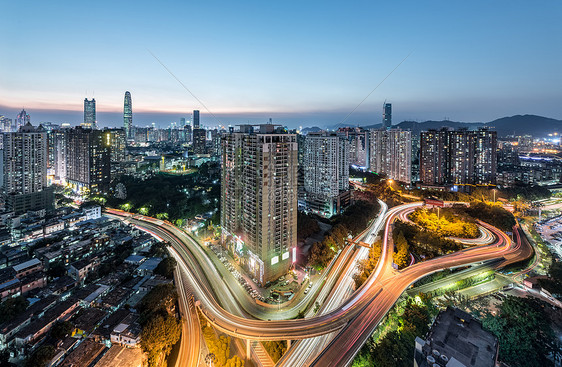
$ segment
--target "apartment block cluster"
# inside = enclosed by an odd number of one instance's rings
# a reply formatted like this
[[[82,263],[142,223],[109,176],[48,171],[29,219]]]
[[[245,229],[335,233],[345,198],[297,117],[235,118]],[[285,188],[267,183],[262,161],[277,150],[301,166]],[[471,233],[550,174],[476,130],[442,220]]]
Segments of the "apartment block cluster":
[[[15,357],[28,356],[51,337],[48,332],[59,322],[69,321],[73,327],[73,332],[58,343],[56,353],[50,365],[69,366],[73,365],[108,366],[118,365],[115,358],[120,355],[126,355],[142,364],[144,357],[140,347],[139,303],[150,290],[157,286],[172,281],[154,273],[162,259],[150,255],[152,246],[158,242],[152,236],[118,220],[102,216],[100,206],[87,206],[80,209],[62,208],[45,215],[45,210],[27,213],[23,215],[2,218],[5,232],[12,236],[4,236],[0,250],[0,295],[2,301],[19,297],[26,298],[30,305],[24,310],[18,310],[16,316],[0,324],[0,350],[8,349]]]
[[[411,131],[391,127],[392,119],[392,105],[386,102],[383,106],[383,123],[381,128],[375,129],[344,127],[334,131],[316,131],[301,134],[271,123],[258,125],[241,125],[221,134],[221,221],[223,246],[235,253],[257,281],[262,284],[275,279],[286,272],[296,260],[296,216],[298,210],[328,218],[341,213],[353,202],[349,181],[350,168],[378,173],[409,186],[418,179],[413,173],[413,162],[419,161],[416,146],[421,139],[421,152],[419,156],[421,178],[420,187],[434,187],[438,185],[447,190],[469,190],[476,185],[495,185],[497,140],[495,131],[480,129],[476,131],[450,130],[422,132],[421,138],[413,137]]]

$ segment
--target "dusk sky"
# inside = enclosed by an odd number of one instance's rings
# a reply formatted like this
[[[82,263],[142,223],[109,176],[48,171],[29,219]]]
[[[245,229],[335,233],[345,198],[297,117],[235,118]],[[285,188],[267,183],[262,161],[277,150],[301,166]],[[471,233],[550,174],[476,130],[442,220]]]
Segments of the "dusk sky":
[[[151,1],[3,1],[2,6],[2,34],[0,38],[0,114],[12,118],[25,106],[34,124],[44,121],[81,123],[84,97],[96,98],[100,126],[122,125],[123,96],[126,90],[131,91],[135,124],[141,126],[154,122],[162,126],[189,116],[191,110],[200,108],[203,124],[212,126],[218,123],[150,54],[149,49],[226,125],[244,121],[259,122],[270,118],[290,126],[327,126],[337,124],[410,53],[409,57],[349,118],[345,123],[366,125],[381,122],[382,104],[385,99],[393,103],[393,121],[439,119],[474,122],[527,113],[562,119],[562,2],[498,1],[389,1],[383,2],[241,1],[159,2]]]

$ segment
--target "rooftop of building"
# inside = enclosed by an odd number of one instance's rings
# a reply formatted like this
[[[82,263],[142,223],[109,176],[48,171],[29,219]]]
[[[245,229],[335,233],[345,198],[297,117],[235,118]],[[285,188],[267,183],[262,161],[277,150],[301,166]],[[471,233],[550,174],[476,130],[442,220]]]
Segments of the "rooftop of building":
[[[87,308],[81,309],[75,317],[73,321],[77,329],[82,330],[88,333],[92,332],[95,327],[108,313],[104,310],[91,307],[93,308]]]
[[[93,363],[96,359],[107,348],[103,345],[95,342],[90,339],[86,339],[75,349],[66,357],[60,366],[65,367],[88,366]]]
[[[427,336],[425,344],[422,348],[425,360],[421,361],[420,366],[432,366],[433,362],[439,365],[449,365],[445,362],[457,362],[468,367],[493,367],[496,361],[498,342],[495,336],[482,328],[482,324],[476,319],[469,314],[459,309],[448,307],[445,311],[441,311],[437,317]]]
[[[41,261],[35,258],[30,260],[29,260],[18,265],[13,266],[13,269],[17,272],[23,271],[23,270],[37,266],[41,265],[42,264]]]
[[[117,345],[112,345],[108,352],[93,366],[96,367],[138,367],[142,366],[145,359],[145,356],[140,348],[128,348]]]
[[[138,268],[138,270],[149,270],[151,271],[155,269],[162,260],[162,258],[154,257],[153,257],[144,261]]]
[[[131,291],[130,289],[123,287],[116,287],[105,296],[102,298],[101,302],[105,305],[112,307],[116,307],[120,305],[127,297]]]

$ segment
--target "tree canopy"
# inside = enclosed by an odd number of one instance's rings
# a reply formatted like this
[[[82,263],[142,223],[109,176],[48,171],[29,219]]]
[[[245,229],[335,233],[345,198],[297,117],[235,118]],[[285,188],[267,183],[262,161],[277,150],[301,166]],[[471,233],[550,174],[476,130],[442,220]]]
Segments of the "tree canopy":
[[[553,351],[556,338],[552,329],[548,315],[544,310],[545,304],[533,298],[522,298],[509,296],[500,306],[496,316],[489,314],[483,318],[483,326],[498,337],[500,349],[499,359],[511,366],[536,367],[552,366],[553,364],[546,356]]]

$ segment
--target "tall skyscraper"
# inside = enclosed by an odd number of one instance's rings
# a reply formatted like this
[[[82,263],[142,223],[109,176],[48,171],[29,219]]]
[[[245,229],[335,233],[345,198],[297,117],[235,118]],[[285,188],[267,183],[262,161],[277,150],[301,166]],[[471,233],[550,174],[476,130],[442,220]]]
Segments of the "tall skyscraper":
[[[3,164],[4,168],[3,177],[3,188],[7,209],[20,214],[30,210],[53,209],[53,190],[47,187],[47,163],[48,159],[47,146],[47,135],[42,126],[35,127],[28,122],[17,131],[3,134]]]
[[[83,127],[87,128],[94,129],[97,127],[96,122],[97,124],[96,117],[96,104],[95,99],[89,100],[85,97],[84,104],[84,118]]]
[[[301,201],[305,210],[328,218],[339,213],[350,204],[349,183],[349,146],[347,140],[336,133],[320,132],[306,134],[304,148],[304,188]]]
[[[124,127],[125,135],[126,139],[133,139],[132,132],[133,121],[132,120],[132,104],[131,95],[129,91],[125,91],[124,104]]]
[[[371,154],[370,165],[370,170],[376,173],[386,174],[389,178],[411,184],[411,132],[399,129],[391,129],[389,130],[371,130],[370,137],[370,150]]]
[[[392,107],[391,103],[386,103],[386,101],[383,105],[383,128],[388,129],[390,129],[392,124]]]
[[[206,152],[206,129],[196,128],[194,129],[193,130],[193,152],[196,154],[205,154]]]
[[[492,185],[496,183],[497,160],[497,132],[486,129],[480,129],[476,131],[470,131],[465,129],[455,130],[443,129],[439,131],[432,130],[421,132],[420,145],[420,181],[426,185],[458,185],[460,190],[469,190],[463,186],[482,185]]]
[[[193,129],[197,129],[200,128],[200,111],[198,110],[194,110],[193,113]]]
[[[29,123],[30,123],[30,117],[24,109],[22,109],[22,110],[17,116],[15,120],[15,124],[11,131],[17,132],[20,128]]]
[[[241,125],[240,131],[223,134],[222,141],[221,202],[222,244],[243,258],[244,265],[259,283],[263,284],[286,273],[290,266],[296,259],[297,203],[297,143],[295,134],[289,134],[272,124],[256,125]]]
[[[107,192],[109,188],[111,167],[110,166],[110,156],[111,152],[110,147],[111,141],[108,134],[104,135],[102,131],[77,127],[67,131],[67,151],[66,166],[67,182],[75,191],[84,193],[91,192]]]

